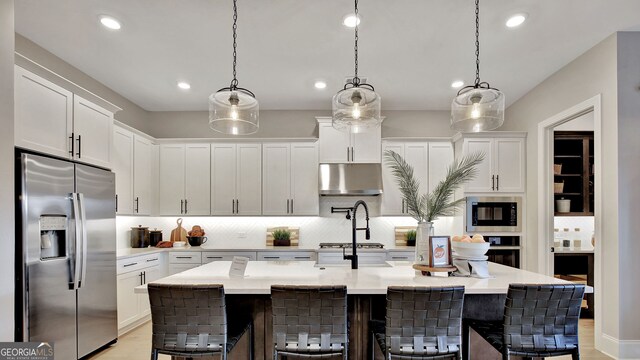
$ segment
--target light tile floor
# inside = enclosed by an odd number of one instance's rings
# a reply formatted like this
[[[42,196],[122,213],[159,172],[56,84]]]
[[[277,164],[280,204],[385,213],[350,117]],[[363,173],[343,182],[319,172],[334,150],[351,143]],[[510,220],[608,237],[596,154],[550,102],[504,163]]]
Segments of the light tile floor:
[[[109,348],[93,356],[91,359],[96,360],[137,359],[149,359],[150,355],[151,339],[151,321],[120,337],[117,343]],[[579,332],[580,336],[581,356],[582,360],[605,360],[611,358],[594,349],[594,324],[592,319],[581,319]],[[570,355],[553,358],[560,360],[571,359]],[[158,359],[169,360],[170,356],[160,355]]]

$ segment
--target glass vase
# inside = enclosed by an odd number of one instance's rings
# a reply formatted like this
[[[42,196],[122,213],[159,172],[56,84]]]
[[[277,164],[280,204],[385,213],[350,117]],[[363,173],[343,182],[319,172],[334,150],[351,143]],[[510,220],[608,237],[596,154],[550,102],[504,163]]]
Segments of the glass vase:
[[[432,222],[419,222],[417,227],[416,234],[415,257],[415,264],[425,265],[429,265],[429,236],[434,236],[434,228]]]

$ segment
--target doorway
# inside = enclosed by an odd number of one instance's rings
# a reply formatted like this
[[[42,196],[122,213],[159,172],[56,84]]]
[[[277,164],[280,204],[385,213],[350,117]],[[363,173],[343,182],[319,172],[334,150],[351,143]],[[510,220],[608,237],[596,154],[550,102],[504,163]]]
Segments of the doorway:
[[[600,343],[602,332],[600,319],[602,313],[600,288],[601,280],[601,222],[602,215],[601,206],[601,174],[598,170],[601,162],[601,97],[598,95],[553,116],[538,125],[538,239],[538,270],[552,277],[555,273],[554,264],[557,253],[567,257],[574,253],[576,243],[588,248],[591,242],[591,230],[595,238],[591,265],[594,291],[592,301],[596,347]],[[582,215],[581,227],[589,233],[582,235],[581,242],[575,243],[571,237],[576,238],[575,228],[567,227],[571,235],[553,236],[564,232],[564,227],[576,223],[577,217],[572,219],[572,215]],[[569,177],[580,177],[584,186],[578,191],[576,187],[576,179],[571,179],[573,188],[562,188],[570,184]],[[589,129],[584,127],[584,119],[589,119],[593,125],[591,138],[587,137]],[[572,144],[557,141],[557,131],[564,131],[565,138]],[[580,154],[576,144],[586,144],[587,150]],[[564,148],[558,154],[554,152],[556,145]],[[570,215],[562,217],[560,222],[556,222],[556,215]],[[581,162],[581,166],[572,165],[571,161]],[[589,216],[592,216],[591,223],[587,222]],[[557,245],[558,253],[553,251]],[[588,188],[591,181],[593,188]],[[585,135],[582,139],[577,135]],[[566,167],[563,175],[562,167]],[[559,231],[553,231],[560,226]]]

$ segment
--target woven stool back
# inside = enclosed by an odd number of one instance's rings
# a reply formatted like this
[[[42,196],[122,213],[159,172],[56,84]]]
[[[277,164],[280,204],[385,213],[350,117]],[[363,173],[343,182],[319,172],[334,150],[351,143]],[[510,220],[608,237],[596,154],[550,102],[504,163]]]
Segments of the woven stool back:
[[[304,286],[271,286],[273,322],[273,339],[276,351],[303,353],[309,353],[346,352],[348,340],[347,323],[347,309],[346,286],[320,286],[316,287]]]
[[[222,285],[171,285],[149,284],[148,287],[151,309],[153,331],[152,344],[153,348],[162,351],[181,353],[193,353],[204,352],[209,353],[222,352],[226,351],[227,325],[225,295]]]
[[[563,285],[540,285],[510,284],[508,291],[505,307],[504,326],[504,343],[508,349],[519,350],[550,351],[571,349],[578,347],[578,322],[580,315],[580,310],[585,289],[584,285],[577,284]]]
[[[464,296],[464,287],[431,288],[427,287],[389,287],[387,291],[386,329],[386,346],[389,354],[398,355],[435,355],[460,352],[462,323],[461,322]]]

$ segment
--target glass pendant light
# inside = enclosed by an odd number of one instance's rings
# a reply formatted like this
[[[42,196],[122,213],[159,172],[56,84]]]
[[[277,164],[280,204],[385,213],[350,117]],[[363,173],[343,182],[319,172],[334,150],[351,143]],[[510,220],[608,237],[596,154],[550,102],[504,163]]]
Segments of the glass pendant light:
[[[238,87],[238,81],[236,77],[237,51],[237,0],[233,0],[233,79],[229,87],[223,88],[214,93],[209,96],[209,124],[212,129],[221,133],[233,135],[246,135],[256,133],[259,127],[259,104],[253,93],[247,89]]]
[[[362,83],[358,75],[358,23],[356,20],[355,31],[355,70],[353,79],[343,87],[344,88],[334,95],[332,101],[332,126],[336,129],[347,132],[358,133],[365,132],[381,125],[382,120],[381,115],[381,98],[375,91],[373,86],[366,83]],[[358,19],[358,0],[355,0],[355,18]]]
[[[475,34],[476,38],[476,73],[475,84],[462,88],[452,102],[451,111],[451,127],[456,130],[463,132],[476,132],[493,130],[503,125],[504,119],[505,99],[504,94],[497,89],[493,88],[486,82],[481,82],[479,73],[480,69],[479,54],[479,0],[476,0],[476,30]]]

